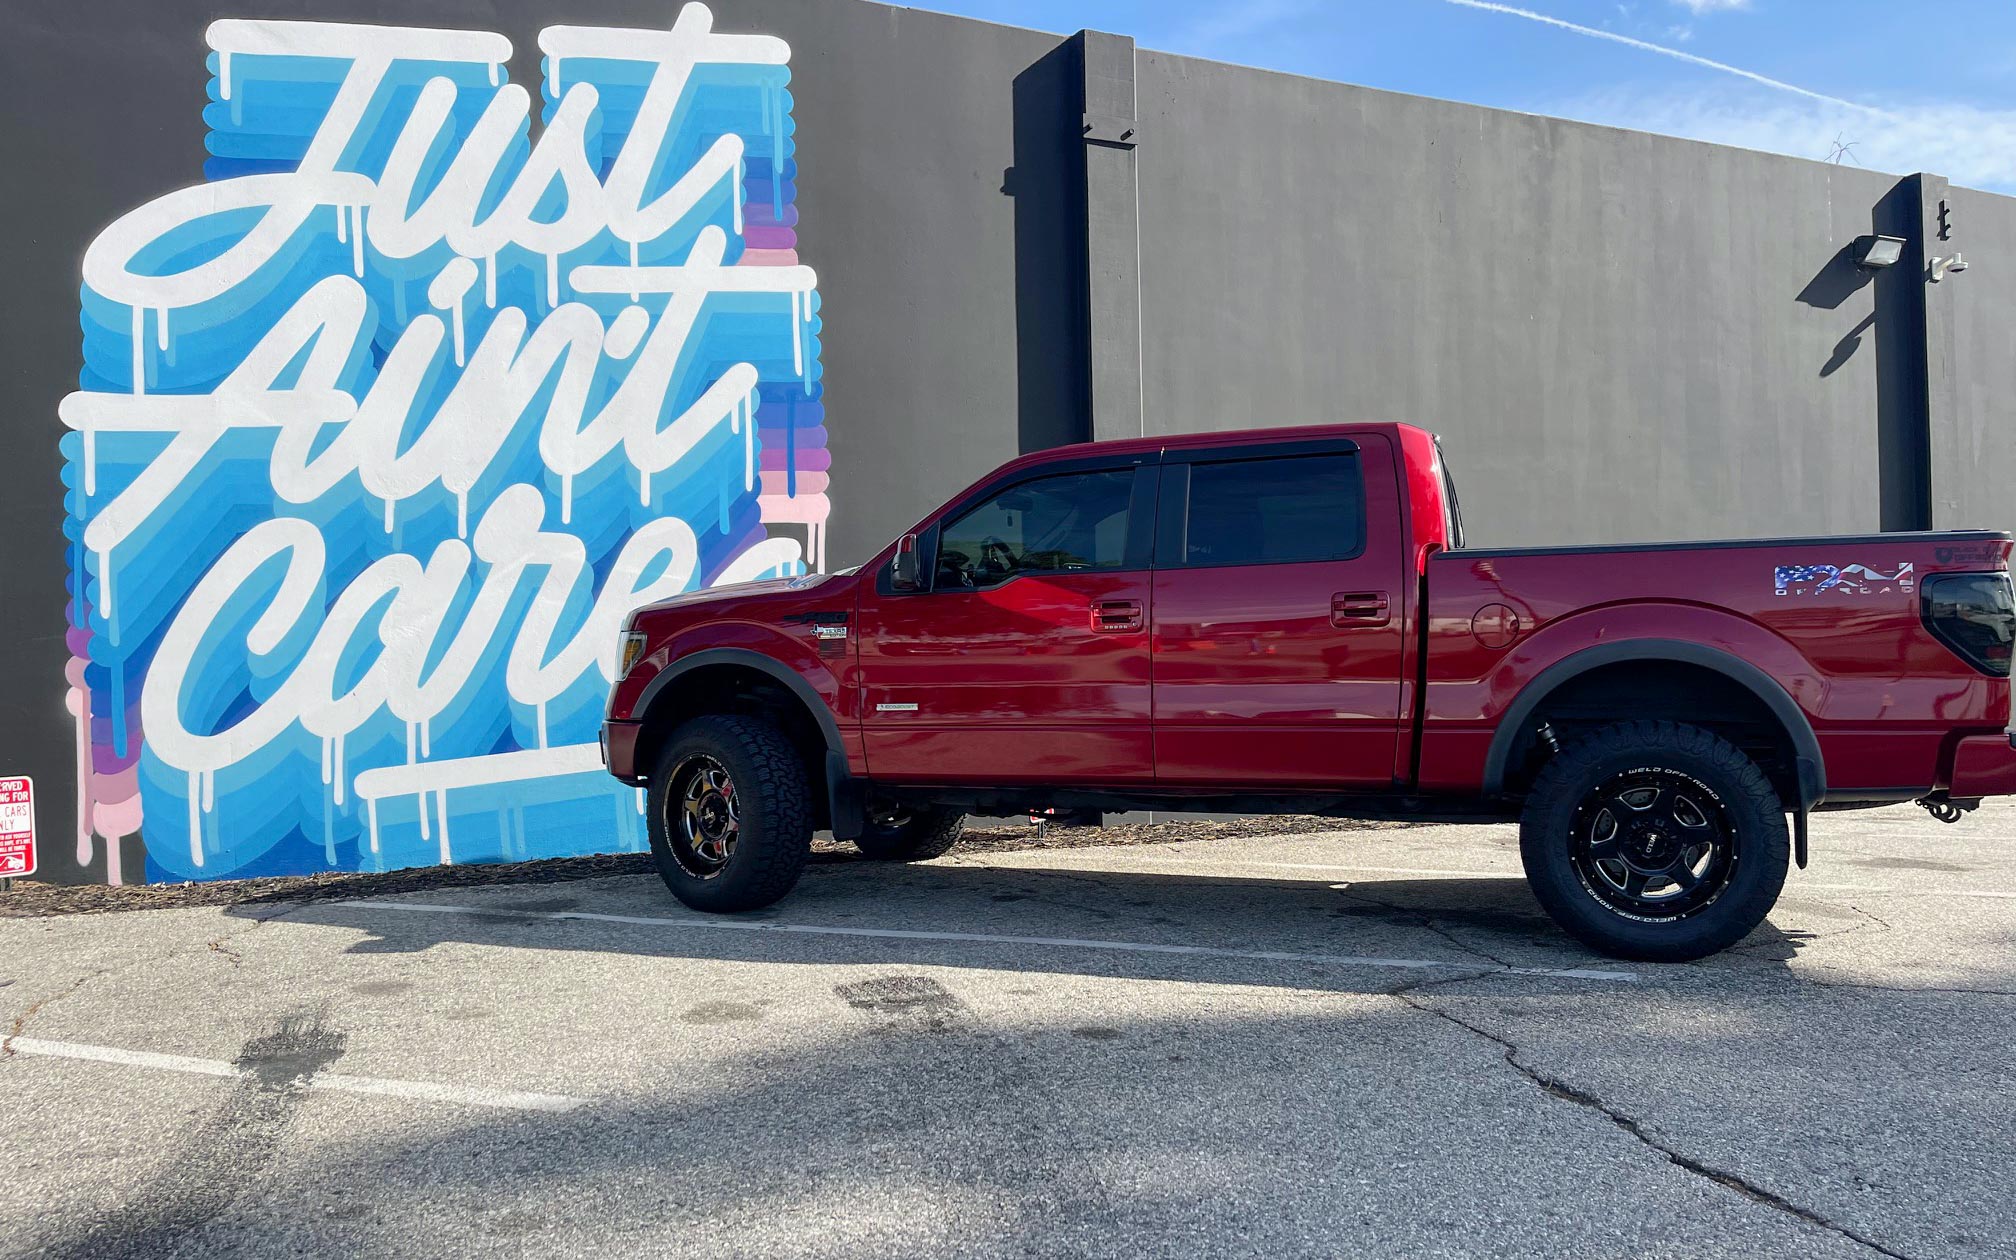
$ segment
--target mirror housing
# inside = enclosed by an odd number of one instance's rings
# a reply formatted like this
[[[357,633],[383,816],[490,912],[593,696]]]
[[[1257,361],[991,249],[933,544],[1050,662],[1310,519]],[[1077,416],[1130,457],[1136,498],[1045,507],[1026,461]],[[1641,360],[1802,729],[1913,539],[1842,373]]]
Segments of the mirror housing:
[[[919,567],[918,541],[917,534],[905,534],[898,542],[890,567],[890,584],[892,589],[899,592],[919,592],[924,588]]]

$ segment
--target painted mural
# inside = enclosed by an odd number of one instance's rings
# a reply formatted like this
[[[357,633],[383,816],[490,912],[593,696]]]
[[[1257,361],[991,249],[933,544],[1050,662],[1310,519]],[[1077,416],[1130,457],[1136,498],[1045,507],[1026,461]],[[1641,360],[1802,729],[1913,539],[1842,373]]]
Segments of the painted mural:
[[[828,505],[816,276],[797,259],[789,46],[775,37],[717,32],[706,6],[690,3],[665,30],[547,27],[537,94],[509,80],[510,41],[498,33],[277,21],[220,21],[211,26],[204,182],[163,195],[106,226],[82,259],[80,389],[62,401],[70,584],[68,703],[78,725],[78,860],[120,883],[119,838],[141,835],[150,882],[538,857],[644,847],[640,796],[601,774],[596,738],[624,613],[640,603],[691,588],[820,569]]]

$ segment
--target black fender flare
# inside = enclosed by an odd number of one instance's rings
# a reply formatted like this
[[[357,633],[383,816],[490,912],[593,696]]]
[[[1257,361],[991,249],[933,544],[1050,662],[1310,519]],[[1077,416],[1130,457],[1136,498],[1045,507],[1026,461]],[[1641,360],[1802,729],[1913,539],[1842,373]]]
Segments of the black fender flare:
[[[1791,803],[1800,814],[1820,803],[1826,795],[1824,760],[1810,721],[1781,684],[1757,666],[1730,653],[1685,640],[1632,639],[1585,648],[1549,666],[1528,683],[1502,717],[1486,757],[1483,786],[1487,795],[1502,796],[1511,752],[1530,715],[1560,686],[1594,669],[1627,661],[1673,661],[1713,670],[1748,690],[1774,715],[1792,743],[1799,800]]]
[[[678,657],[649,681],[633,709],[647,723],[653,704],[682,677],[702,668],[732,666],[752,669],[785,686],[811,715],[825,743],[824,781],[830,825],[837,839],[849,839],[861,833],[865,818],[859,792],[851,773],[840,729],[831,709],[802,675],[774,658],[747,648],[721,647],[706,649]]]

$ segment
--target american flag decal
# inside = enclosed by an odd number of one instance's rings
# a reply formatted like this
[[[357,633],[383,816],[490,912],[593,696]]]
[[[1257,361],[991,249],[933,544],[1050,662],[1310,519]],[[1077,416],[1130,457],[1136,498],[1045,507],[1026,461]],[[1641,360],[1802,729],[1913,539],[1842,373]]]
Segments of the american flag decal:
[[[1782,565],[1775,568],[1775,594],[1780,596],[1793,595],[1819,595],[1831,592],[1850,595],[1897,593],[1910,594],[1915,588],[1915,572],[1913,562],[1901,562],[1894,573],[1888,574],[1861,564],[1838,566],[1826,564]]]

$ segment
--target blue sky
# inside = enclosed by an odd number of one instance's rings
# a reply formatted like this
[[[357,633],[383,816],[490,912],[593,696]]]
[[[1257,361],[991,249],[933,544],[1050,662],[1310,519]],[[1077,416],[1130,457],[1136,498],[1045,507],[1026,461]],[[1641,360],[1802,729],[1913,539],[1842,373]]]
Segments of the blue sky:
[[[1969,186],[2016,193],[2016,0],[1432,0],[925,0],[912,6],[1061,32],[1087,27],[1132,34],[1142,46],[1400,91],[1739,145],[1824,160],[1846,146],[1845,160],[1889,172],[1932,171]]]

